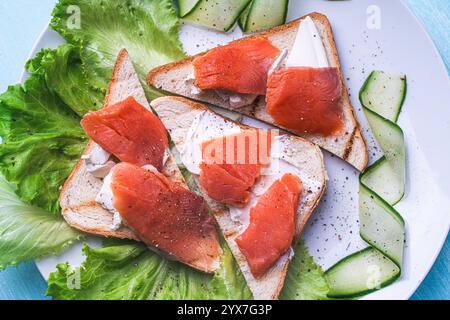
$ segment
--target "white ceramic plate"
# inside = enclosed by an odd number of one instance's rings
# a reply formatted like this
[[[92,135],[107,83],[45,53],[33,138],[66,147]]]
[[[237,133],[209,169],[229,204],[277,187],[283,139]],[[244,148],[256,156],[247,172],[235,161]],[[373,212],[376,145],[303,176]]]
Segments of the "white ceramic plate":
[[[317,11],[327,15],[333,27],[344,73],[356,111],[370,146],[371,162],[380,156],[373,153],[374,142],[360,108],[358,91],[371,70],[378,69],[390,72],[402,72],[408,76],[408,94],[399,123],[405,132],[407,147],[407,166],[408,180],[406,197],[396,207],[406,220],[406,246],[402,278],[389,287],[369,295],[365,299],[407,299],[413,294],[432,266],[446,238],[450,223],[450,171],[448,167],[449,152],[446,147],[450,136],[450,84],[447,72],[437,50],[421,25],[401,1],[370,0],[344,1],[291,0],[288,19],[292,20],[310,12]],[[341,258],[366,246],[360,239],[358,233],[358,173],[340,160],[325,154],[326,164],[329,176],[328,190],[321,203],[313,215],[304,233],[304,238],[317,263],[326,269]],[[194,54],[243,36],[238,28],[226,35],[187,25],[182,27],[181,38],[188,54]],[[81,244],[77,244],[61,256],[44,259],[36,264],[45,278],[54,270],[57,263],[68,261],[73,264],[82,263]],[[63,42],[54,31],[46,29],[39,38],[30,56],[42,48],[55,47]],[[370,14],[379,10],[381,25],[379,29],[371,29],[367,25]],[[246,119],[247,124],[262,125],[256,121]],[[89,239],[93,246],[99,245],[99,240]],[[21,81],[27,76],[24,72]]]

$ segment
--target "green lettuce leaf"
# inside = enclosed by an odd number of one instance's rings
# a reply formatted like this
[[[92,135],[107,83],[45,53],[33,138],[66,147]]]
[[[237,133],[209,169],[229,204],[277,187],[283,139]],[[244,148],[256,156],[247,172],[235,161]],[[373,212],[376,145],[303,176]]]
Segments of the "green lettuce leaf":
[[[246,283],[245,279],[242,274],[229,248],[225,245],[224,252],[221,259],[221,265],[215,274],[211,284],[212,288],[212,293],[210,299],[229,300],[247,300],[253,298],[252,294]]]
[[[26,66],[31,75],[24,85],[11,86],[6,92],[0,95],[0,172],[17,187],[15,191],[23,201],[42,208],[46,212],[59,213],[58,199],[61,186],[67,178],[83,150],[87,140],[79,124],[80,117],[90,110],[100,107],[117,53],[123,47],[127,48],[136,62],[142,79],[150,68],[184,56],[178,37],[179,22],[171,5],[170,1],[132,0],[124,2],[95,0],[89,1],[60,1],[55,9],[55,14],[52,25],[70,42],[55,49],[45,49],[38,53]],[[53,216],[41,224],[43,228],[36,229],[50,239],[58,235],[61,229],[59,216]],[[0,243],[11,243],[7,236],[16,234],[18,239],[27,237],[20,230],[16,230],[24,221],[17,216],[18,225],[9,219],[0,221],[11,226],[6,234],[0,229]],[[70,6],[79,6],[82,21],[79,29],[71,29],[70,21]],[[25,249],[23,254],[15,249],[3,257],[9,261],[17,262],[28,258],[28,253]],[[48,250],[48,244],[38,240],[32,248],[38,257],[45,252],[57,254],[57,250]],[[61,248],[60,242],[55,241],[55,248]],[[36,210],[26,210],[27,217]],[[40,213],[36,213],[36,221],[42,218]]]
[[[18,85],[9,87],[7,91],[0,96],[0,136],[3,142],[0,146],[0,170],[5,177],[17,187],[17,192],[22,200],[51,212],[59,212],[58,200],[60,189],[79,157],[86,143],[86,139],[82,129],[79,124],[80,119],[54,92],[48,89],[44,77],[38,73],[30,77],[22,86]]]
[[[0,268],[49,254],[57,254],[81,236],[65,223],[60,216],[48,213],[59,211],[58,198],[59,190],[78,159],[87,140],[79,124],[80,116],[100,106],[118,51],[124,47],[128,49],[150,99],[160,94],[145,85],[145,74],[153,67],[182,58],[184,54],[178,37],[179,23],[170,0],[128,0],[123,2],[98,0],[60,0],[53,13],[52,27],[69,42],[53,50],[43,50],[26,65],[32,76],[22,86],[13,86],[0,96],[0,132],[3,142],[0,146],[0,170],[18,189],[0,178]],[[87,259],[80,268],[74,268],[67,264],[60,264],[50,277],[47,294],[60,299],[250,299],[252,296],[229,250],[225,248],[220,269],[213,275],[203,274],[176,262],[170,261],[150,251],[144,245],[129,241],[107,240],[103,248],[95,249],[85,246],[83,252]],[[282,299],[324,299],[328,290],[322,271],[309,256],[305,246],[296,247],[296,255],[291,264],[282,295]],[[76,7],[80,13],[79,29],[75,22]],[[20,199],[42,208],[26,205]]]
[[[81,47],[70,44],[64,44],[55,49],[45,49],[38,53],[36,57],[28,62],[26,68],[32,74],[40,74],[44,76],[48,87],[55,92],[60,97],[62,101],[81,117],[89,111],[101,109],[103,99],[105,95],[103,91],[94,89],[94,87],[82,71],[81,51]]]
[[[160,300],[175,299],[251,299],[251,294],[228,249],[223,256],[221,269],[213,276],[196,271],[179,263],[168,260],[148,250],[146,246],[134,242],[118,241],[108,241],[103,248],[93,249],[85,245],[83,249],[86,260],[80,268],[74,268],[67,264],[57,265],[57,271],[51,274],[48,283],[47,294],[57,299],[98,300],[139,300],[156,299]]]
[[[178,37],[179,27],[179,20],[170,0],[139,0],[117,1],[91,0],[60,0],[53,11],[52,28],[58,32],[70,43],[76,45],[82,45],[81,56],[83,63],[83,70],[96,88],[104,90],[107,86],[118,52],[123,48],[127,49],[135,65],[136,69],[149,96],[150,100],[159,95],[158,91],[149,88],[145,83],[145,77],[147,72],[155,67],[184,57],[183,49]]]
[[[280,298],[286,300],[328,300],[327,295],[329,291],[329,287],[321,267],[315,263],[313,259],[310,255],[304,242],[299,243],[295,249],[295,254],[288,271],[285,281],[285,285],[281,293]]]
[[[127,299],[251,299],[252,296],[238,267],[229,249],[225,248],[219,270],[212,276],[201,273],[175,262],[169,261],[150,251],[143,245],[131,242],[115,241],[109,241],[103,248],[93,249],[85,245],[83,251],[87,259],[80,268],[73,268],[67,263],[58,265],[57,271],[50,275],[47,294],[57,299]],[[286,284],[281,295],[281,299],[327,299],[328,287],[321,268],[313,260],[302,242],[296,248],[296,254],[291,264],[286,280]],[[74,287],[73,283],[78,283],[79,287]],[[79,281],[74,281],[77,276]]]
[[[68,246],[73,242],[81,238],[81,235],[67,225],[61,216],[51,214],[39,208],[30,206],[23,203],[15,193],[13,186],[0,176],[0,233],[1,237],[0,246],[0,270],[10,266],[14,266],[21,262],[52,254],[58,255]]]

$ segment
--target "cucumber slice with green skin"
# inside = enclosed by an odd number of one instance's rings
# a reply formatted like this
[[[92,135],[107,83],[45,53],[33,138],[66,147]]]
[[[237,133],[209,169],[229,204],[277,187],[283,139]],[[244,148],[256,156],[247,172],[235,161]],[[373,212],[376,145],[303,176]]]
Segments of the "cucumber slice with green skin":
[[[400,268],[388,258],[374,248],[369,247],[344,258],[326,271],[325,275],[330,287],[328,295],[331,298],[343,299],[344,298],[356,298],[371,293],[392,283],[400,276]]]
[[[397,211],[380,197],[362,184],[360,190],[359,202],[360,214],[360,235],[365,241],[383,253],[399,266],[401,266],[402,262],[404,242],[404,220]]]
[[[393,76],[380,71],[373,71],[360,91],[360,99],[365,114],[375,138],[384,152],[384,156],[368,168],[360,177],[359,213],[360,217],[360,237],[372,246],[347,257],[337,263],[326,272],[330,287],[329,296],[335,298],[355,298],[377,290],[392,283],[400,276],[403,257],[405,230],[405,223],[402,217],[392,206],[400,201],[404,195],[406,165],[404,133],[396,123],[403,105],[407,88],[405,75]]]
[[[178,11],[179,17],[183,18],[193,10],[194,10],[196,6],[200,3],[201,0],[177,0]]]
[[[399,76],[391,75],[381,71],[373,71],[369,76],[362,88],[360,92],[360,100],[363,106],[393,122],[397,122],[403,104],[407,93],[407,87],[406,76],[403,75]]]
[[[194,24],[207,27],[218,31],[227,32],[232,29],[241,15],[247,7],[251,0],[200,0],[200,1],[191,12],[184,16],[183,20]]]
[[[387,161],[385,157],[383,156],[365,171],[363,175],[360,178],[361,183],[373,191],[388,203],[391,205],[397,204],[404,196],[404,182],[397,178],[397,174],[391,164]]]
[[[253,1],[251,1],[238,20],[238,24],[241,30],[244,32],[245,28],[245,26],[248,16],[250,9],[252,5]]]
[[[392,189],[395,187],[399,187],[392,194],[388,196],[387,202],[393,205],[400,201],[404,194],[406,170],[405,161],[405,144],[403,132],[399,126],[364,106],[364,112],[371,128],[374,136],[384,152],[387,163],[384,164],[385,173],[389,173],[389,176],[381,176],[382,171],[376,176],[378,179],[374,182],[374,170],[379,170],[381,169],[368,170],[369,175],[371,171],[372,179],[368,181],[365,177],[365,172],[362,176],[362,181],[368,182],[367,186],[380,195],[388,179],[389,180],[398,180],[387,188]]]
[[[286,20],[288,9],[289,0],[253,0],[249,8],[247,14],[242,16],[240,20],[241,30],[246,33],[251,33],[266,30],[270,28],[284,24]]]

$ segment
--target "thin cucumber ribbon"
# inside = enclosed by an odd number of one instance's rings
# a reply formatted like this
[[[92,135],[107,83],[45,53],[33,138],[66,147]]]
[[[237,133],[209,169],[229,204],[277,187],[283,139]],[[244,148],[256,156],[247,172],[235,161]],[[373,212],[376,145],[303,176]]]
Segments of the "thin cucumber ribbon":
[[[403,198],[405,187],[405,147],[403,131],[396,123],[402,108],[406,93],[406,77],[403,75],[393,76],[380,71],[373,71],[360,91],[360,100],[364,111],[375,138],[384,152],[384,156],[364,171],[360,176],[359,215],[360,235],[370,246],[343,259],[327,270],[326,275],[330,285],[329,297],[338,298],[354,298],[375,291],[392,283],[400,276],[403,256],[405,225],[403,218],[393,207]]]

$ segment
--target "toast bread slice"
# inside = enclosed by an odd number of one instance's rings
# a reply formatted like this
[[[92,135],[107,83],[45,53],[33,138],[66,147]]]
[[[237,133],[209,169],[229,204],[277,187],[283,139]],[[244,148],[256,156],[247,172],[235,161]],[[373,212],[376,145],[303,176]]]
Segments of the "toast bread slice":
[[[331,26],[326,16],[319,13],[312,13],[308,15],[314,22],[323,41],[329,62],[331,67],[336,67],[339,71],[342,84],[342,92],[344,127],[339,135],[326,137],[318,135],[299,133],[276,125],[273,119],[266,111],[265,97],[259,97],[250,105],[239,108],[234,108],[225,100],[213,90],[204,90],[198,95],[192,82],[185,79],[191,79],[194,73],[193,60],[204,53],[173,63],[157,67],[149,72],[147,78],[148,83],[158,89],[195,100],[208,103],[223,108],[228,109],[279,127],[308,140],[346,161],[362,172],[366,168],[368,160],[367,146],[354,113],[345,83]],[[286,24],[251,36],[249,38],[262,36],[268,38],[277,47],[281,50],[286,49],[290,51],[293,47],[300,23],[306,16]]]
[[[95,201],[96,197],[100,190],[103,184],[103,180],[95,177],[86,170],[85,160],[80,159],[62,188],[60,196],[60,203],[64,219],[73,227],[89,234],[107,237],[112,237],[124,239],[131,239],[139,241],[138,236],[131,230],[124,226],[115,231],[111,229],[113,222],[113,214],[107,211]],[[130,96],[134,97],[136,101],[150,110],[150,107],[143,89],[127,51],[123,48],[119,54],[115,65],[104,102],[103,107],[115,104],[124,100]],[[171,180],[187,187],[183,177],[172,156],[169,155],[164,167],[164,174]],[[83,156],[89,154],[96,144],[91,139],[83,152]]]
[[[300,169],[304,190],[300,199],[296,222],[296,237],[299,238],[304,227],[311,214],[325,191],[327,178],[321,150],[315,145],[299,137],[288,135],[282,135],[283,146],[281,152],[284,159],[289,159],[289,163],[293,164]],[[255,299],[262,300],[277,299],[282,288],[290,260],[289,254],[285,254],[269,272],[261,278],[257,279],[252,275],[246,259],[239,249],[235,241],[241,232],[241,225],[230,217],[229,208],[209,198],[199,183],[199,176],[193,175],[194,179],[212,211],[233,254],[252,292]],[[163,97],[152,101],[151,105],[169,131],[171,138],[178,150],[182,150],[187,141],[188,133],[197,116],[205,112],[209,112],[244,129],[248,127],[222,117],[205,106],[182,97]]]

